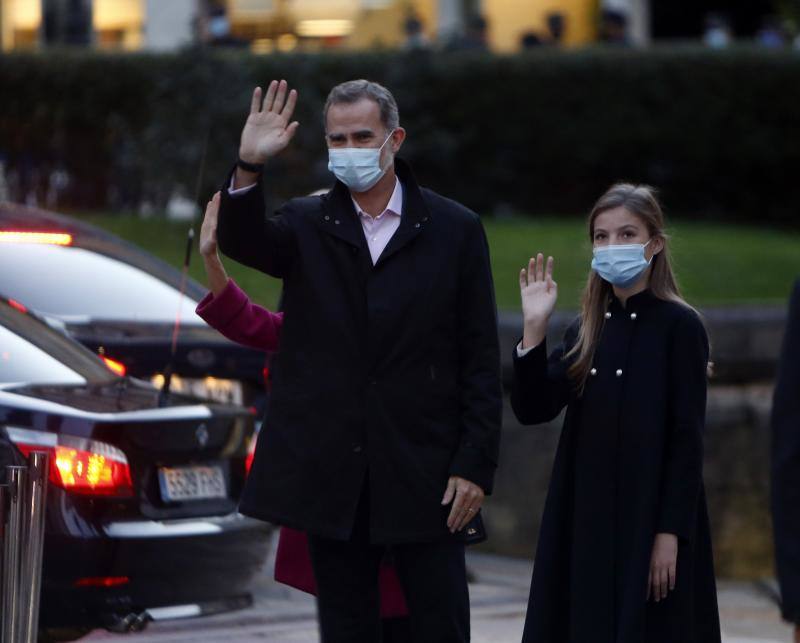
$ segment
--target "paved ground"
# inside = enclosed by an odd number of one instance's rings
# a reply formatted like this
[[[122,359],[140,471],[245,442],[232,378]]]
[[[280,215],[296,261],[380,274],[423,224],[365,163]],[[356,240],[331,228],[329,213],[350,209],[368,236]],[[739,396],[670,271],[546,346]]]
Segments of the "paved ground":
[[[269,567],[255,590],[255,604],[248,610],[205,618],[153,622],[144,633],[126,637],[139,643],[207,643],[224,641],[228,643],[318,642],[314,603],[311,597],[272,582]],[[531,570],[530,562],[485,554],[469,553],[468,565],[476,581],[471,587],[473,642],[478,643],[518,643],[521,636]],[[719,585],[719,600],[725,643],[787,643],[791,640],[790,629],[780,621],[779,613],[770,596],[770,588],[757,584],[721,581]],[[122,636],[98,631],[82,640],[89,641],[117,641]]]

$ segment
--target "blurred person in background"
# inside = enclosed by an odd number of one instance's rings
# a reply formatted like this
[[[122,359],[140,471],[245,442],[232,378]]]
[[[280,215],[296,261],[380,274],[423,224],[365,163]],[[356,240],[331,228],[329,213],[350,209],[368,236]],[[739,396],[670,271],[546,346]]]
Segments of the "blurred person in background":
[[[520,38],[520,48],[524,51],[537,49],[543,46],[544,44],[541,37],[534,31],[526,31]]]
[[[207,19],[205,25],[205,41],[207,45],[214,47],[223,47],[242,48],[248,46],[248,42],[233,35],[231,31],[231,27],[226,8],[220,5],[214,5],[209,8]]]
[[[424,32],[424,26],[420,18],[415,13],[410,13],[403,22],[403,30],[405,38],[403,45],[403,49],[410,51],[415,51],[430,49],[430,42]]]
[[[540,530],[522,643],[721,643],[710,531],[702,474],[709,344],[701,316],[681,297],[672,269],[662,210],[651,187],[617,183],[599,199],[590,213],[588,230],[594,253],[579,317],[568,327],[561,344],[547,356],[546,329],[557,300],[553,258],[538,254],[519,275],[524,324],[523,337],[513,351],[514,374],[510,403],[521,424],[537,424],[552,421],[567,407]]]
[[[794,643],[800,643],[800,279],[795,284],[789,303],[787,320],[773,402],[772,417],[771,476],[771,494],[777,573],[781,591],[781,608],[784,619],[794,624]]]
[[[599,35],[600,41],[606,44],[621,46],[630,46],[630,40],[628,30],[628,17],[626,13],[620,10],[614,9],[603,9],[601,13],[601,18],[599,30]]]
[[[756,41],[759,46],[769,49],[779,49],[787,46],[789,40],[787,32],[782,22],[778,16],[765,16],[762,21],[762,26],[756,34]]]
[[[445,48],[446,51],[489,51],[489,40],[488,33],[489,23],[485,16],[478,14],[473,14],[467,18],[464,33],[453,37]]]
[[[549,35],[548,44],[552,46],[560,46],[563,44],[563,40],[566,29],[566,18],[564,14],[560,12],[552,12],[547,15],[546,20]]]
[[[732,43],[733,37],[728,19],[724,15],[717,13],[711,13],[706,16],[703,40],[704,44],[709,48],[720,49],[728,47]]]
[[[498,455],[502,402],[496,310],[487,241],[479,218],[467,208],[418,185],[409,165],[396,157],[406,137],[394,98],[384,86],[358,79],[332,88],[323,113],[330,168],[337,180],[330,193],[288,201],[269,219],[265,215],[262,183],[265,166],[290,143],[300,123],[291,120],[298,94],[283,81],[271,83],[265,95],[257,87],[241,137],[238,161],[222,191],[217,234],[222,253],[283,281],[285,314],[281,330],[281,348],[272,364],[272,387],[267,414],[241,504],[241,513],[308,532],[322,640],[328,643],[367,643],[380,641],[378,571],[388,547],[409,608],[410,642],[467,642],[470,637],[469,606],[464,547],[486,494],[491,493]]]

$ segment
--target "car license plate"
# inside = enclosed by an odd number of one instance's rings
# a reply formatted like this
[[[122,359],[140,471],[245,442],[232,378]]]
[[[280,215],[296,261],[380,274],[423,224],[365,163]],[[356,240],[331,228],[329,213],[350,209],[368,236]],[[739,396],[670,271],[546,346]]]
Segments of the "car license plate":
[[[170,385],[172,392],[183,393],[219,402],[242,405],[244,399],[242,383],[240,381],[210,377],[200,378],[185,378],[173,374]],[[164,383],[164,377],[161,373],[152,376],[151,381],[156,387],[161,388]]]
[[[163,500],[172,502],[177,501],[223,498],[227,496],[224,474],[221,466],[193,466],[189,467],[171,468],[163,467],[159,469],[159,479],[161,492]]]

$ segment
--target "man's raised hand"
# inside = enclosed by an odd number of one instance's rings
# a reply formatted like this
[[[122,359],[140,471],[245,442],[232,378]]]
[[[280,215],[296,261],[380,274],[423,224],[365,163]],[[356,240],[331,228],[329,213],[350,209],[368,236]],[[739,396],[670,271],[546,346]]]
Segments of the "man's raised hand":
[[[259,86],[254,90],[249,114],[241,135],[239,155],[242,160],[249,163],[262,164],[285,148],[293,137],[299,125],[297,121],[290,121],[297,101],[297,92],[293,89],[289,92],[286,80],[274,81],[270,83],[262,102],[262,90]]]

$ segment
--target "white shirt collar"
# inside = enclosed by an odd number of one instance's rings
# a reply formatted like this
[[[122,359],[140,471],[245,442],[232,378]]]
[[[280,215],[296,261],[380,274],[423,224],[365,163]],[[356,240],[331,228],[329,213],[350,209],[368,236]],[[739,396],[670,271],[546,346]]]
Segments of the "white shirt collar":
[[[385,210],[380,214],[382,215],[389,212],[398,216],[402,216],[403,195],[403,188],[401,183],[397,177],[396,178],[395,187]],[[369,214],[363,211],[351,194],[351,199],[353,202],[356,212],[360,216],[370,216]]]

